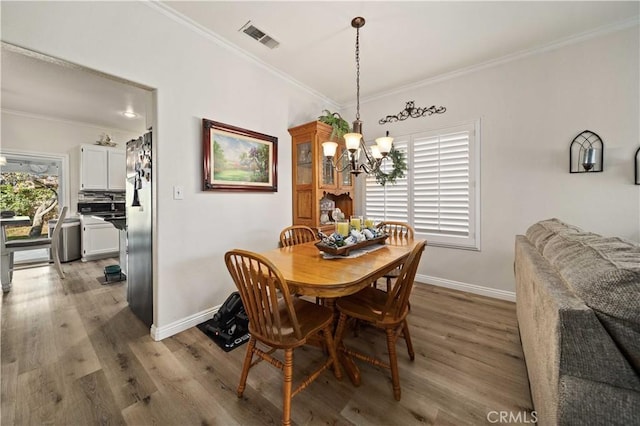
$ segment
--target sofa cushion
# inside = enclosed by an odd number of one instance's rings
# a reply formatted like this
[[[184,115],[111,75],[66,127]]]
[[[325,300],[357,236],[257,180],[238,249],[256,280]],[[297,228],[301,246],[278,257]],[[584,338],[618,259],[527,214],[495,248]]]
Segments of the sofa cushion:
[[[623,389],[595,381],[586,380],[581,378],[568,375],[561,378],[559,384],[559,410],[557,419],[549,424],[568,425],[592,425],[625,426],[638,424],[638,408],[640,404],[640,392],[629,392]]]
[[[552,218],[538,222],[529,227],[526,232],[526,237],[535,247],[541,253],[551,237],[555,236],[557,234],[578,234],[582,232],[580,228],[567,224],[555,218]]]
[[[636,372],[640,375],[640,357],[638,353],[640,338],[640,246],[619,238],[600,237],[594,233],[557,233],[546,240],[542,254],[556,269],[577,295],[593,310]]]

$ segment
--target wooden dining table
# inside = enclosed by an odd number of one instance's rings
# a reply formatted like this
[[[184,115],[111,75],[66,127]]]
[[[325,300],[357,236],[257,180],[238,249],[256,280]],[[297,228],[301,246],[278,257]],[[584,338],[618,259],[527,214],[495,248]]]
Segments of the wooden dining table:
[[[329,259],[325,259],[319,249],[313,242],[275,249],[260,253],[274,264],[283,275],[291,292],[307,296],[324,298],[326,306],[333,307],[337,298],[355,293],[399,266],[409,255],[414,247],[418,244],[419,240],[400,238],[388,238],[383,246],[373,251],[360,255],[356,251],[355,255]],[[338,353],[341,363],[354,385],[360,385],[360,375],[359,370],[351,358],[339,349]]]

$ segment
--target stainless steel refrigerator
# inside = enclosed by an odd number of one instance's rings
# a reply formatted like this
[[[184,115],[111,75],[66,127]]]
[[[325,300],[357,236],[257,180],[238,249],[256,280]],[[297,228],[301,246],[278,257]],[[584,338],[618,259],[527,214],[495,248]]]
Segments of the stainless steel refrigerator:
[[[147,326],[151,326],[153,319],[153,280],[152,257],[152,167],[152,132],[150,130],[139,138],[127,142],[126,152],[127,172],[126,198],[127,236],[127,247],[128,251],[127,262],[127,300],[131,309]]]

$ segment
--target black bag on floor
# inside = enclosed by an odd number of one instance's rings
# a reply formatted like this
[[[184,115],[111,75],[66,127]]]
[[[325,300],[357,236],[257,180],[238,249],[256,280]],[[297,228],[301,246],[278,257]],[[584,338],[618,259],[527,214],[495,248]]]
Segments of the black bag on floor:
[[[222,305],[212,319],[198,326],[203,331],[217,344],[225,351],[229,351],[249,340],[250,336],[248,332],[248,318],[240,297],[240,294],[236,291],[231,294]]]

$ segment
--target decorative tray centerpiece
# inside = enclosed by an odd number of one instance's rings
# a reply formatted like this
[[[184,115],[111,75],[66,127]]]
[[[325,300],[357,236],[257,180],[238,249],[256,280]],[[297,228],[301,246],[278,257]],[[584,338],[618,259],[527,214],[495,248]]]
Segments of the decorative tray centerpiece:
[[[314,245],[322,252],[332,255],[348,256],[352,250],[355,250],[376,244],[384,244],[386,239],[388,238],[388,234],[380,232],[374,229],[366,228],[361,231],[355,229],[351,229],[348,236],[344,236],[335,232],[329,236],[321,232],[317,233],[321,240]]]

